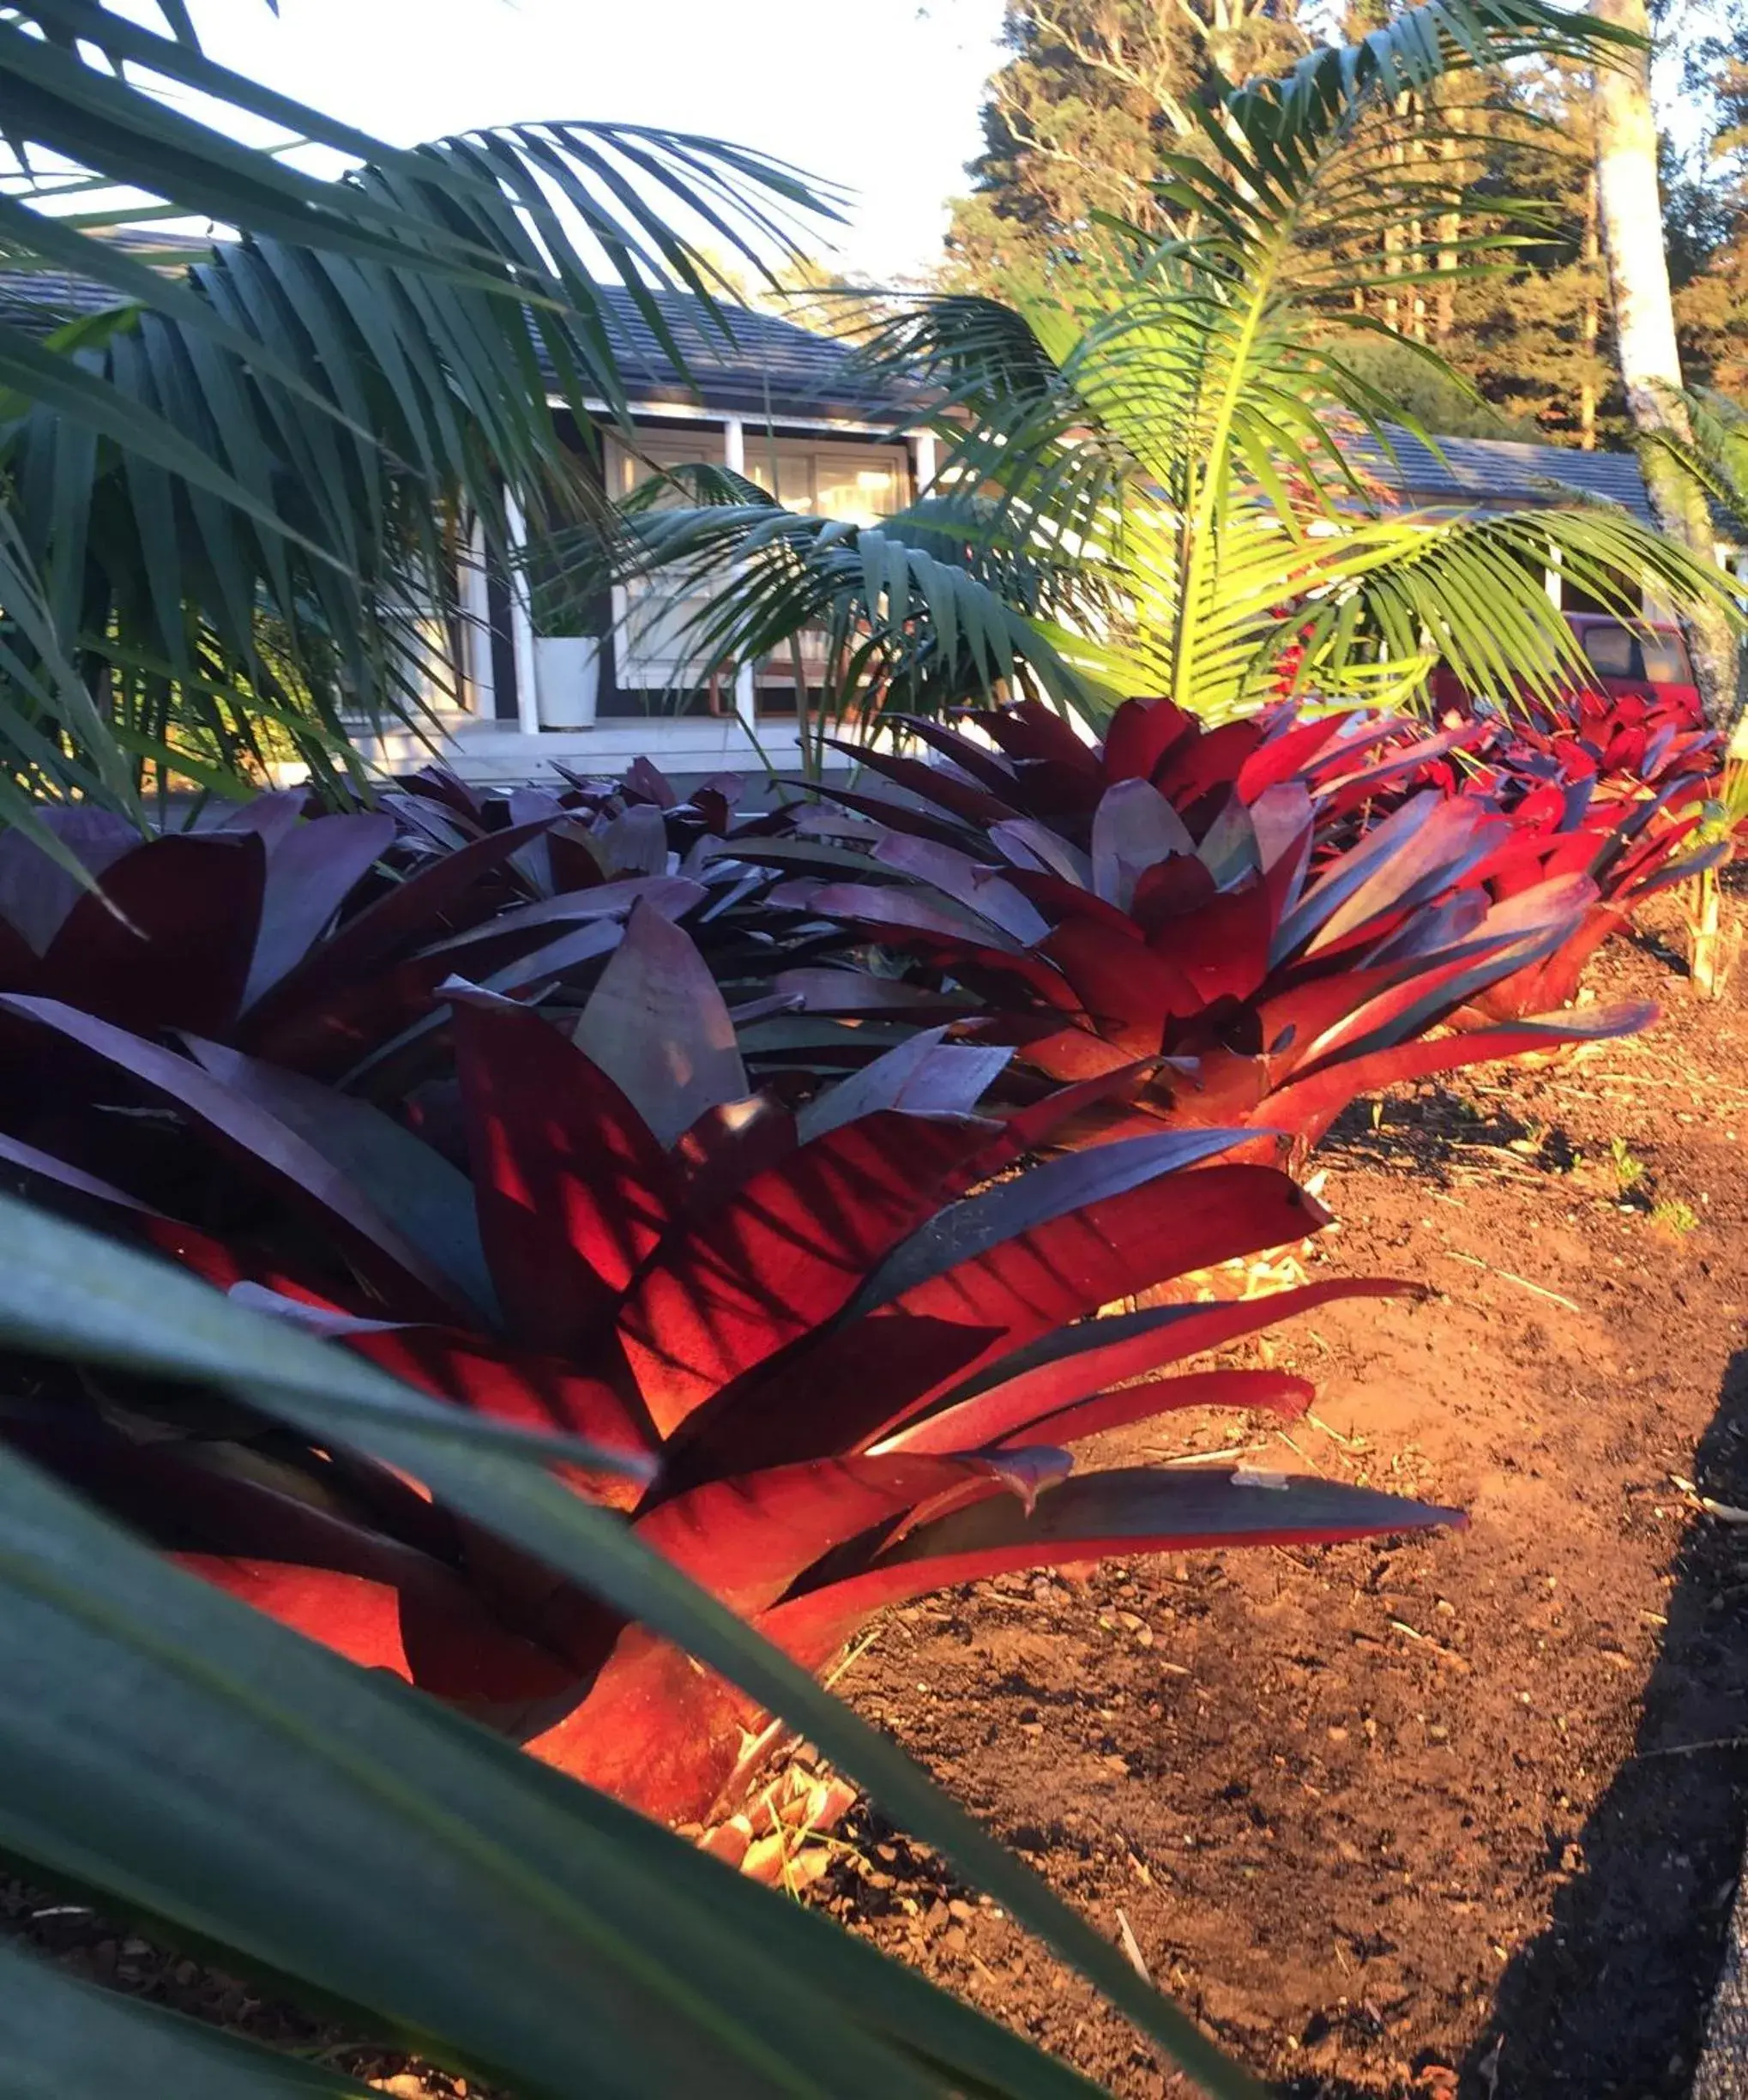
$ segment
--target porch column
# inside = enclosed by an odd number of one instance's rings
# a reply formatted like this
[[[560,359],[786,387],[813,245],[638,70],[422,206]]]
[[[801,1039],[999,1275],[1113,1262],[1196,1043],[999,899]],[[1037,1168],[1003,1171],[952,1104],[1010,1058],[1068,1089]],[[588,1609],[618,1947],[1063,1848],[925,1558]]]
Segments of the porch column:
[[[753,663],[745,661],[736,667],[733,685],[735,713],[750,736],[756,736],[756,711]],[[724,466],[732,473],[745,475],[744,429],[742,419],[730,417],[724,423]]]
[[[538,734],[539,727],[534,640],[527,570],[520,558],[527,547],[526,516],[517,498],[506,491],[506,522],[510,558],[508,575],[511,635],[515,677],[518,730],[523,734]]]
[[[460,600],[463,619],[463,644],[467,702],[473,712],[482,718],[491,718],[496,711],[485,524],[478,516],[473,521],[460,581]]]
[[[1546,594],[1555,608],[1561,608],[1563,602],[1562,575],[1558,554],[1557,551],[1551,552],[1550,564],[1545,570],[1544,581]]]
[[[934,480],[937,470],[936,437],[932,431],[923,431],[913,433],[912,438],[915,494],[921,498]]]

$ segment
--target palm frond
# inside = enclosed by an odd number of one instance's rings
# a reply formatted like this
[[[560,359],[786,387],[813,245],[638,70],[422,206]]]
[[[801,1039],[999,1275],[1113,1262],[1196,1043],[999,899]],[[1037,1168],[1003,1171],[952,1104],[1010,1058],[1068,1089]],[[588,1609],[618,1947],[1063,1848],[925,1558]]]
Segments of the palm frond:
[[[61,713],[38,637],[15,631],[13,654],[30,674],[0,689],[0,741],[45,740],[116,795],[154,752],[183,751],[190,774],[256,770],[272,755],[302,757],[319,782],[355,769],[344,744],[349,726],[420,715],[443,697],[461,615],[453,596],[457,546],[478,520],[490,552],[506,544],[505,499],[582,510],[592,492],[564,439],[554,398],[586,429],[592,403],[624,413],[621,333],[601,272],[616,270],[630,307],[684,369],[662,293],[685,291],[723,333],[720,269],[703,244],[764,269],[794,251],[797,225],[836,207],[787,166],[744,149],[634,126],[567,122],[498,127],[403,151],[214,64],[173,9],[161,32],[89,0],[28,0],[0,21],[0,123],[13,159],[11,196],[0,197],[0,252],[49,262],[114,291],[114,310],[45,340],[0,328],[0,379],[12,400],[0,463],[19,546],[39,572],[59,664],[74,667],[87,702]],[[163,82],[335,148],[359,164],[341,181],[320,180],[165,99]],[[168,273],[102,233],[118,221],[190,210],[244,231],[191,267]],[[83,186],[98,202],[74,214],[62,208]],[[22,788],[53,781],[28,768],[12,775]]]
[[[1510,516],[1405,513],[1359,463],[1370,449],[1391,457],[1401,428],[1438,447],[1343,355],[1344,339],[1378,326],[1352,301],[1376,276],[1383,245],[1398,290],[1504,267],[1536,222],[1534,202],[1471,194],[1475,163],[1460,102],[1444,109],[1431,92],[1445,75],[1538,54],[1604,65],[1634,43],[1617,28],[1534,0],[1427,0],[1351,45],[1311,51],[1285,77],[1228,91],[1203,113],[1198,150],[1169,155],[1158,196],[1165,232],[1107,218],[1085,243],[1081,260],[1016,288],[1013,300],[925,299],[875,333],[878,354],[913,359],[954,450],[936,486],[976,518],[967,573],[994,592],[1022,576],[1034,593],[1008,600],[1091,692],[1158,693],[1216,718],[1254,707],[1278,688],[1292,648],[1296,682],[1323,692],[1412,698],[1441,654],[1482,691],[1543,690],[1578,668],[1576,644],[1542,588],[1552,565],[1607,603],[1644,580],[1679,603],[1721,597],[1722,581],[1621,514],[1570,498]],[[774,641],[783,612],[817,610],[805,593],[776,594],[753,563],[731,581],[704,622],[714,638],[746,649]],[[888,638],[867,596],[847,609],[877,643]],[[1451,244],[1451,214],[1477,229]],[[785,541],[783,528],[762,524],[763,545]]]

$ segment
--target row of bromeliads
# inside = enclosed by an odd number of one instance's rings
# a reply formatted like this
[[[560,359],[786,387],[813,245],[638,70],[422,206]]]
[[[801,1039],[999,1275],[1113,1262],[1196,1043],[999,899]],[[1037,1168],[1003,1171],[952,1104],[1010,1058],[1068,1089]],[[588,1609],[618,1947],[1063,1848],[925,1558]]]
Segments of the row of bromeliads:
[[[1330,1297],[1407,1290],[1389,1278],[1345,1277],[1245,1298],[1209,1296],[1202,1271],[1305,1238],[1328,1221],[1291,1172],[1347,1102],[1395,1081],[1645,1025],[1649,1007],[1569,1006],[1584,958],[1651,892],[1694,867],[1715,739],[1624,704],[1513,728],[1275,714],[1210,730],[1160,701],[1128,703],[1095,747],[1036,705],[913,727],[926,757],[860,751],[865,788],[817,788],[741,820],[727,781],[679,799],[655,769],[492,801],[435,772],[353,813],[306,815],[297,795],[272,794],[144,842],[111,819],[61,812],[59,836],[103,882],[96,896],[16,834],[0,841],[0,1150],[12,1185],[467,1409],[639,1455],[651,1479],[566,1475],[798,1658],[819,1668],[878,1607],[974,1577],[1114,1553],[1408,1531],[1454,1514],[1311,1476],[1261,1491],[1241,1474],[1123,1468],[1071,1475],[1069,1450],[1088,1436],[1192,1405],[1303,1410],[1311,1389],[1277,1370],[1179,1367]],[[386,1668],[655,1815],[708,1824],[744,1797],[758,1718],[729,1687],[380,1467],[173,1387],[36,1367],[5,1382],[0,1433],[201,1572],[362,1664]]]

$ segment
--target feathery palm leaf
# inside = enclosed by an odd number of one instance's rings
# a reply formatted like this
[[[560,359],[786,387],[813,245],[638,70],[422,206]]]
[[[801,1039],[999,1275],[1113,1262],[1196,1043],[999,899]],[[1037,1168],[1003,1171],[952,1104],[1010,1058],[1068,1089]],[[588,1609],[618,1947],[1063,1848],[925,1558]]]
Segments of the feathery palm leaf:
[[[934,425],[954,449],[927,508],[956,574],[906,600],[905,662],[949,660],[971,597],[1024,575],[1013,659],[1046,690],[1097,714],[1112,694],[1157,692],[1215,720],[1248,709],[1287,685],[1335,697],[1403,701],[1443,654],[1476,691],[1547,690],[1579,666],[1575,643],[1542,587],[1556,563],[1605,603],[1626,606],[1646,584],[1678,600],[1721,593],[1721,579],[1616,510],[1567,497],[1507,514],[1404,510],[1363,462],[1393,450],[1392,405],[1342,354],[1357,329],[1352,293],[1372,279],[1381,244],[1403,291],[1450,275],[1449,216],[1467,206],[1463,154],[1441,154],[1446,124],[1426,94],[1444,73],[1540,52],[1606,63],[1620,32],[1533,0],[1428,0],[1355,45],[1312,52],[1285,77],[1231,91],[1205,117],[1201,155],[1174,155],[1159,192],[1166,235],[1106,221],[1081,260],[1016,289],[1013,305],[960,295],[927,301],[871,331],[871,356],[934,389]],[[697,618],[700,653],[749,651],[822,602],[880,651],[898,643],[878,592],[855,585],[853,531],[758,517],[737,539],[720,517],[669,510],[643,536],[667,561],[732,561],[734,579]],[[1458,272],[1498,268],[1522,237],[1512,229],[1530,208],[1488,199],[1491,226],[1463,243]],[[914,510],[878,528],[879,551],[925,522]],[[985,687],[1008,666],[964,665]]]
[[[51,666],[39,636],[17,637],[33,679],[7,680],[0,739],[45,739],[119,792],[117,753],[136,771],[155,756],[197,777],[247,770],[276,745],[324,775],[349,766],[346,721],[416,713],[445,680],[461,619],[450,582],[467,540],[495,546],[505,538],[505,498],[588,500],[548,395],[581,418],[592,400],[624,410],[612,305],[593,273],[604,260],[644,321],[678,361],[658,291],[686,289],[725,330],[702,238],[756,263],[789,247],[797,215],[829,208],[789,168],[745,150],[636,127],[564,123],[506,127],[396,150],[213,63],[171,8],[165,34],[86,0],[26,0],[0,21],[0,113],[13,161],[0,206],[0,256],[93,280],[116,293],[115,310],[46,336],[0,326],[0,381],[12,395],[0,465],[20,546],[39,569],[56,649]],[[172,106],[156,89],[166,81],[336,149],[361,164],[341,181],[320,180]],[[168,212],[199,212],[250,237],[217,244],[194,269],[168,273],[102,231]],[[45,702],[71,670],[92,699],[83,720]],[[14,763],[15,778],[65,793],[55,772]]]

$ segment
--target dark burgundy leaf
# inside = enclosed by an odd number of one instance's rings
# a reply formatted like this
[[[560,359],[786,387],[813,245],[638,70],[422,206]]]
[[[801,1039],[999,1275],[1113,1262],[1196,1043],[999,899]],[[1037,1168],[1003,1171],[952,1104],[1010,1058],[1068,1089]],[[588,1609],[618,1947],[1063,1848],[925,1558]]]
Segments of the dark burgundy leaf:
[[[539,1014],[502,1001],[454,991],[453,1033],[485,1251],[511,1332],[532,1348],[558,1354],[582,1349],[612,1317],[622,1293],[678,1214],[683,1194],[675,1166],[615,1081]]]
[[[1030,1514],[1010,1498],[991,1498],[909,1533],[863,1573],[790,1599],[762,1615],[756,1624],[797,1659],[817,1668],[877,1608],[932,1590],[1023,1568],[1121,1554],[1215,1549],[1232,1544],[1323,1543],[1464,1524],[1462,1514],[1319,1478],[1225,1473],[1196,1469],[1171,1472],[1126,1469],[1073,1478],[1041,1495]]]
[[[394,820],[384,815],[361,814],[327,817],[304,823],[274,847],[268,856],[261,917],[242,1004],[250,1006],[303,958],[340,908],[341,902],[395,839]]]
[[[457,1288],[391,1223],[369,1196],[298,1133],[266,1110],[215,1080],[200,1065],[59,1002],[0,994],[1,1008],[98,1056],[158,1098],[170,1101],[224,1152],[277,1188],[288,1204],[329,1238],[365,1278],[407,1318],[425,1318],[462,1303]]]
[[[102,874],[103,895],[81,894],[48,947],[34,981],[40,995],[99,1011],[121,1026],[148,1032],[183,1026],[204,1033],[228,1030],[240,1011],[262,914],[267,854],[260,836],[249,834],[172,834],[149,841],[114,860]]]
[[[883,1112],[829,1131],[751,1180],[738,1194],[684,1232],[671,1234],[633,1283],[618,1320],[620,1337],[650,1415],[664,1437],[718,1391],[837,1313],[888,1250],[934,1209],[986,1139],[983,1125]]]
[[[426,1144],[371,1103],[190,1035],[187,1045],[200,1064],[232,1094],[262,1108],[332,1164],[425,1259],[476,1313],[492,1320],[497,1304],[476,1219],[473,1191],[465,1175]]]
[[[745,1097],[749,1087],[729,1012],[714,980],[689,936],[645,900],[634,906],[625,932],[590,997],[575,1033],[576,1046],[608,1075],[636,1107],[660,1144],[669,1147],[707,1110]]]

